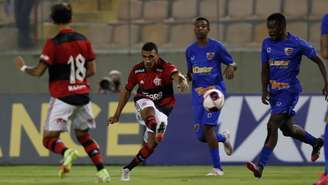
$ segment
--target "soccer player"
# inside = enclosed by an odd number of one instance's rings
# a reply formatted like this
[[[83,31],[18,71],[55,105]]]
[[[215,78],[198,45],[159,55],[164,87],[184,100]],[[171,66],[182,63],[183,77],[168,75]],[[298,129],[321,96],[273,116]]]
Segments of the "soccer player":
[[[89,133],[88,130],[95,127],[95,121],[91,109],[91,104],[89,96],[90,87],[86,79],[96,73],[95,55],[90,43],[85,36],[72,30],[69,25],[72,19],[72,10],[70,5],[66,3],[60,3],[52,6],[50,16],[53,22],[58,27],[58,34],[47,41],[40,57],[40,61],[35,67],[26,66],[23,58],[19,56],[16,59],[16,67],[22,71],[32,76],[41,76],[48,68],[49,76],[49,90],[51,95],[48,114],[44,130],[43,139],[43,145],[49,150],[64,157],[58,175],[62,177],[71,170],[72,163],[78,156],[77,150],[71,148],[67,148],[64,143],[60,140],[60,133],[68,130],[70,122],[75,130],[76,138],[83,147],[98,170],[96,174],[99,182],[105,182],[110,181],[110,176],[108,172],[104,167],[104,163],[100,153],[99,146]]]
[[[297,102],[302,89],[301,85],[297,77],[299,72],[302,55],[304,55],[316,64],[317,64],[319,68],[324,81],[324,87],[322,91],[327,99],[328,89],[327,75],[323,61],[318,55],[313,47],[308,43],[300,38],[286,31],[286,17],[280,13],[273,13],[267,19],[267,27],[269,37],[264,39],[262,46],[262,102],[266,105],[270,103],[271,109],[271,115],[267,125],[267,136],[263,147],[259,155],[259,159],[257,165],[252,162],[247,162],[247,168],[252,171],[255,177],[261,178],[264,166],[266,165],[273,150],[277,143],[278,137],[278,128],[282,131],[283,135],[291,137],[308,144],[312,146],[311,160],[315,161],[319,158],[320,150],[323,145],[323,140],[320,138],[316,138],[294,123],[293,118],[295,114],[294,108]]]
[[[121,179],[123,181],[130,181],[129,174],[131,170],[150,156],[158,144],[162,141],[167,125],[168,117],[176,102],[175,100],[172,81],[176,82],[178,88],[182,91],[188,88],[187,80],[177,69],[174,65],[167,62],[163,59],[159,57],[158,50],[156,44],[151,42],[148,42],[143,45],[141,53],[142,55],[143,61],[135,65],[130,72],[126,86],[120,94],[119,102],[114,115],[108,119],[107,124],[113,124],[119,121],[120,116],[123,109],[130,97],[131,92],[136,85],[138,85],[137,93],[134,98],[137,114],[137,118],[140,124],[146,126],[145,137],[144,136],[145,143],[138,153],[129,164],[123,167]]]
[[[193,122],[196,135],[199,141],[207,143],[208,145],[213,165],[213,169],[206,175],[211,176],[222,176],[224,173],[220,163],[220,159],[218,147],[218,142],[223,142],[225,150],[228,156],[232,154],[232,147],[229,138],[230,136],[228,131],[222,133],[221,135],[218,131],[220,110],[213,112],[209,112],[205,110],[202,104],[203,100],[203,95],[207,90],[215,88],[221,90],[226,96],[226,90],[221,71],[221,63],[227,65],[223,73],[227,79],[233,79],[236,66],[231,56],[221,42],[207,37],[210,30],[210,22],[204,17],[195,18],[194,25],[194,32],[197,40],[187,47],[185,54],[188,71],[187,75],[189,80],[192,81],[192,98]]]
[[[321,29],[321,30],[320,51],[323,58],[327,60],[328,58],[328,13],[326,14],[325,14],[322,20]],[[327,176],[328,170],[328,142],[325,142],[324,145],[325,164],[325,169],[323,174],[321,174],[320,179],[313,184],[317,185],[324,185],[328,184],[328,174]],[[326,124],[324,134],[324,140],[327,141],[328,141],[328,117],[327,115],[325,122],[326,120]]]

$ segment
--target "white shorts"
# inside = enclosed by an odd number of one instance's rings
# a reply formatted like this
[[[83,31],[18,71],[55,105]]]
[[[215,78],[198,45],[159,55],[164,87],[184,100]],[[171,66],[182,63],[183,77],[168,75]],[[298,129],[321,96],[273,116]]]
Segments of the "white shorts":
[[[157,126],[156,131],[162,121],[165,125],[165,128],[164,133],[165,133],[168,123],[168,118],[165,114],[158,110],[152,100],[144,98],[142,99],[138,99],[140,100],[136,101],[135,106],[137,111],[136,114],[137,122],[138,120],[139,124],[144,125],[146,128],[144,136],[144,141],[147,142],[148,137],[147,132],[153,133],[153,131],[149,128],[147,127],[140,114],[140,112],[144,109],[148,107],[153,107],[155,111],[155,117],[157,124]]]
[[[76,106],[68,104],[56,98],[51,97],[49,103],[49,108],[47,117],[45,125],[45,130],[48,131],[68,131],[71,124],[72,128],[72,129],[85,130],[91,128],[95,128],[96,125],[94,117],[92,113],[91,106],[91,102],[83,106]]]

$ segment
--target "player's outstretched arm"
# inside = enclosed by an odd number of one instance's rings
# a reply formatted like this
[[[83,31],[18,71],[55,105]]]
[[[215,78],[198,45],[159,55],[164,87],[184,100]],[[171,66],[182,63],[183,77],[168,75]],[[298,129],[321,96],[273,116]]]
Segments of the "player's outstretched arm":
[[[324,88],[322,90],[323,95],[324,95],[326,100],[328,101],[328,84],[327,73],[325,65],[322,59],[318,56],[311,58],[311,62],[312,61],[318,65],[320,71],[324,81]]]
[[[95,75],[96,71],[96,65],[95,61],[90,61],[88,62],[87,63],[87,67],[86,67],[87,69],[86,74],[86,78],[88,78],[94,75]]]
[[[24,59],[20,56],[19,55],[16,59],[15,64],[16,64],[16,68],[22,71],[22,72],[26,72],[28,74],[32,76],[42,76],[46,69],[47,69],[47,65],[45,63],[41,62],[39,62],[37,66],[31,67],[26,65]]]
[[[113,124],[119,121],[120,116],[122,111],[130,97],[131,93],[132,92],[128,91],[125,87],[121,93],[120,92],[119,102],[115,112],[113,116],[109,117],[107,120],[106,125]]]
[[[177,84],[177,88],[182,92],[183,92],[187,89],[189,88],[188,82],[185,76],[179,72],[176,72],[172,74],[172,78]]]
[[[223,73],[223,75],[227,78],[225,79],[229,79],[229,80],[234,78],[234,71],[238,70],[237,69],[237,67],[236,63],[232,63],[232,64],[227,65]]]

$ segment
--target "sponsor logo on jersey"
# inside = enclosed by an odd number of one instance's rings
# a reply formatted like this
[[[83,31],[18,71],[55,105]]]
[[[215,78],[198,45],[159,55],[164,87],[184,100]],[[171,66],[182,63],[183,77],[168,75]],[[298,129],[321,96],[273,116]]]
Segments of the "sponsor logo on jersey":
[[[151,94],[145,93],[143,93],[143,94],[152,100],[155,101],[162,99],[163,95],[163,93],[161,90],[160,92]]]
[[[192,73],[210,73],[212,71],[213,67],[200,67],[196,66],[198,67],[193,67],[192,71],[194,72]]]
[[[288,67],[289,61],[290,60],[270,60],[269,62],[270,66],[284,66]]]
[[[293,48],[284,48],[284,51],[287,56],[292,55],[292,54],[294,50]]]
[[[40,57],[41,61],[42,60],[48,61],[49,60],[49,56],[45,55],[46,54],[41,54]]]
[[[215,52],[208,52],[207,51],[206,56],[208,60],[213,60],[215,56]]]
[[[86,88],[86,85],[69,85],[68,87],[68,91],[76,91],[81,89]]]
[[[145,69],[138,69],[134,71],[135,74],[140,73],[146,72],[145,71]]]

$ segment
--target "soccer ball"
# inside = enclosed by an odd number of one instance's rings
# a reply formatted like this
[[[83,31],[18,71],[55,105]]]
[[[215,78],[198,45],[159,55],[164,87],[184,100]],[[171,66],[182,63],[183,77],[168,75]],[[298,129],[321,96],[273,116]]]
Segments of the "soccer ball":
[[[222,92],[220,90],[216,89],[209,89],[211,90],[207,90],[203,96],[203,105],[206,110],[210,112],[214,112],[219,110],[223,107],[224,103],[224,96]]]

